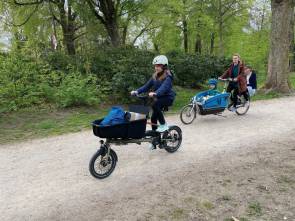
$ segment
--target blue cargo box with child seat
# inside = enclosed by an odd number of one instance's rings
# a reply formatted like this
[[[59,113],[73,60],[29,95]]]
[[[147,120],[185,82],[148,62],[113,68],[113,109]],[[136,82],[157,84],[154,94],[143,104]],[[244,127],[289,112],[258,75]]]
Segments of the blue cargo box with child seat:
[[[201,115],[205,115],[217,113],[224,111],[224,109],[228,107],[228,99],[230,95],[230,93],[221,93],[213,96],[201,97],[197,96],[199,97],[197,99],[200,112]]]

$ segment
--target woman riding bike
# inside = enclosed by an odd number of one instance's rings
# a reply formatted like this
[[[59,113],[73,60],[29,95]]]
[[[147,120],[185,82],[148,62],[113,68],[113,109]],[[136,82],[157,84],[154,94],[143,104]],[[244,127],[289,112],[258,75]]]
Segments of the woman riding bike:
[[[159,132],[163,132],[169,129],[164,117],[162,110],[164,108],[172,105],[176,95],[172,88],[173,78],[172,74],[168,68],[168,61],[167,57],[163,55],[159,55],[153,59],[152,63],[154,66],[155,72],[149,81],[144,85],[140,88],[134,91],[131,91],[131,95],[137,95],[143,93],[149,92],[149,97],[156,97],[155,101],[152,106],[153,112],[151,118],[152,126],[152,130]],[[156,126],[158,120],[161,125]]]
[[[218,78],[222,80],[229,78],[233,80],[231,81],[230,81],[228,86],[226,92],[231,93],[233,90],[233,97],[232,95],[233,102],[233,106],[229,109],[235,113],[238,100],[238,95],[242,95],[244,96],[246,101],[248,101],[247,86],[247,82],[246,77],[244,74],[244,66],[241,60],[240,59],[240,55],[238,54],[234,54],[233,57],[233,62],[229,68],[225,71],[223,75]]]

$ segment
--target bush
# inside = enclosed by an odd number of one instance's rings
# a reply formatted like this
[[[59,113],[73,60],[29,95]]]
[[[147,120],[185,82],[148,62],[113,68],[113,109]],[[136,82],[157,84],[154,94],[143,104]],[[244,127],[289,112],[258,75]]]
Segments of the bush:
[[[225,59],[212,56],[202,55],[189,55],[172,52],[172,53],[168,54],[170,62],[170,65],[175,74],[175,84],[184,87],[194,88],[197,87],[206,81],[207,79],[221,75],[230,64],[230,60]]]
[[[96,79],[91,76],[84,77],[79,73],[71,73],[64,78],[60,86],[58,87],[56,93],[52,96],[54,97],[57,104],[62,107],[80,106],[87,105],[92,105],[98,103],[97,92],[95,82]]]
[[[34,106],[49,103],[55,104],[62,107],[85,105],[91,105],[98,102],[97,94],[98,92],[96,85],[97,78],[92,75],[86,75],[74,70],[68,69],[67,71],[57,70],[49,64],[42,61],[37,62],[33,60],[28,59],[24,56],[14,54],[7,56],[2,56],[0,60],[0,112],[4,112],[13,111],[22,108]]]
[[[50,103],[58,106],[65,107],[97,104],[100,101],[113,101],[128,102],[129,98],[129,91],[136,89],[145,83],[151,76],[153,72],[152,59],[157,55],[153,52],[137,49],[129,47],[115,49],[111,48],[100,49],[93,52],[89,52],[85,55],[67,56],[60,52],[50,53],[36,60],[20,53],[12,53],[8,55],[0,55],[0,112],[16,110],[21,108]],[[217,76],[225,70],[230,61],[212,56],[183,54],[179,52],[171,52],[167,54],[169,60],[170,66],[175,76],[174,84],[184,87],[196,87],[212,76]]]
[[[17,110],[19,108],[27,107],[35,105],[39,105],[42,101],[42,94],[39,88],[39,84],[41,83],[42,79],[38,73],[39,65],[29,60],[26,60],[22,57],[18,55],[13,55],[5,57],[1,57],[0,68],[0,112],[7,111]]]

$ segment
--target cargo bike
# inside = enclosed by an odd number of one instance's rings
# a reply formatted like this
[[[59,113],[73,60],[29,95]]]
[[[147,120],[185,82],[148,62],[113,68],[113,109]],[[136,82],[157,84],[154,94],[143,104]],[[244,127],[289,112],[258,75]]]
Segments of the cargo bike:
[[[177,151],[181,145],[182,141],[182,129],[175,125],[169,126],[169,129],[161,133],[153,130],[146,130],[147,124],[153,124],[148,121],[149,117],[150,107],[156,98],[150,98],[146,96],[137,95],[136,97],[142,101],[142,105],[129,105],[129,112],[136,113],[144,115],[145,118],[126,122],[121,124],[105,126],[101,126],[100,123],[103,119],[95,120],[92,125],[94,135],[105,140],[100,140],[100,146],[96,153],[92,157],[89,163],[89,170],[92,176],[99,179],[103,179],[109,176],[115,169],[118,159],[116,152],[110,147],[113,145],[122,145],[135,144],[150,143],[156,146],[160,149],[163,149],[170,153],[173,153]],[[162,112],[168,111],[168,107],[163,107]]]
[[[204,91],[197,94],[193,97],[189,103],[182,108],[180,115],[180,120],[185,124],[190,124],[196,119],[197,115],[219,115],[227,109],[230,109],[233,105],[232,96],[234,95],[231,93],[226,93],[226,89],[230,81],[234,81],[231,78],[227,79],[220,79],[218,80],[224,82],[224,87],[222,92],[216,90],[214,96],[209,96],[208,91]],[[250,97],[248,103],[243,96],[238,95],[238,100],[235,112],[238,115],[245,115],[248,111],[250,107]]]

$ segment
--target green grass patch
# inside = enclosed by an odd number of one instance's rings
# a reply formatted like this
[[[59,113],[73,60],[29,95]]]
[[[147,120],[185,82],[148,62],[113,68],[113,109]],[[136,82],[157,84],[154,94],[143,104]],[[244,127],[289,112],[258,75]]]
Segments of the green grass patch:
[[[256,96],[251,97],[251,101],[263,100],[267,100],[271,99],[278,98],[282,97],[282,94],[275,92],[271,92],[266,94],[262,92],[257,91],[259,92],[254,95]]]
[[[253,216],[261,216],[262,214],[262,208],[259,202],[251,202],[250,204],[249,202],[248,209],[248,215]]]
[[[242,217],[238,219],[241,221],[248,221],[250,220],[244,217]]]
[[[80,131],[84,129],[90,129],[91,127],[90,123],[95,119],[97,119],[105,115],[108,109],[98,108],[100,107],[92,108],[88,108],[84,108],[61,109],[52,108],[40,109],[41,110],[33,109],[28,109],[10,113],[2,114],[0,116],[0,143],[2,144],[21,141],[30,139],[50,136],[54,135],[58,135],[71,132],[76,132]]]
[[[295,184],[295,180],[291,178],[290,177],[285,175],[281,175],[277,180],[278,183],[286,184],[293,185]]]
[[[201,207],[207,210],[211,210],[215,207],[214,206],[211,202],[207,201],[205,201],[201,203]]]
[[[169,113],[178,113],[181,109],[184,106],[189,103],[192,97],[196,95],[200,90],[175,87],[175,90],[177,94],[176,98],[173,105],[170,110]]]
[[[170,215],[173,220],[183,220],[187,217],[187,213],[184,209],[180,208],[176,208],[172,211],[171,211]]]
[[[295,72],[291,72],[293,73],[290,73],[289,79],[293,89],[294,87],[295,89]]]

